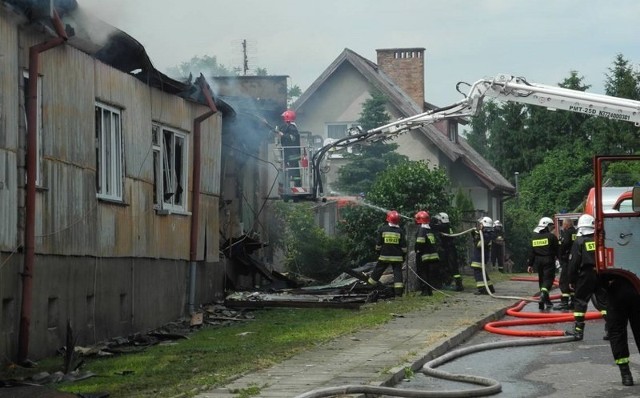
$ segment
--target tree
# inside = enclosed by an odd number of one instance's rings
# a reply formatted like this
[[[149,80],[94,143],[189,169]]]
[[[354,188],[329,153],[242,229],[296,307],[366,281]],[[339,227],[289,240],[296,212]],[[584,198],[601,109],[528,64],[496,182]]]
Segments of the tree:
[[[327,235],[323,229],[316,225],[312,208],[313,204],[307,202],[291,203],[277,202],[274,207],[275,227],[273,244],[285,252],[285,268],[291,272],[313,278],[322,282],[328,282],[340,274],[351,265],[347,259],[345,242],[340,237]]]
[[[343,212],[344,222],[338,226],[348,249],[349,256],[354,267],[376,260],[375,245],[375,230],[384,222],[386,210],[396,209],[402,216],[403,223],[413,226],[413,215],[420,210],[427,210],[432,213],[446,212],[451,215],[457,214],[451,206],[452,196],[450,192],[450,182],[444,170],[430,167],[428,163],[423,161],[405,161],[380,173],[373,184],[366,201],[359,206],[348,208]],[[410,239],[414,237],[409,235]]]
[[[343,155],[349,160],[348,165],[342,166],[338,172],[338,177],[332,185],[338,191],[353,195],[368,192],[377,175],[384,170],[407,160],[407,157],[396,152],[398,145],[394,143],[386,143],[379,142],[366,145],[359,145],[355,147],[357,153]],[[358,121],[364,132],[388,123],[391,118],[385,108],[387,100],[383,94],[377,91],[371,91],[371,97],[364,102]]]

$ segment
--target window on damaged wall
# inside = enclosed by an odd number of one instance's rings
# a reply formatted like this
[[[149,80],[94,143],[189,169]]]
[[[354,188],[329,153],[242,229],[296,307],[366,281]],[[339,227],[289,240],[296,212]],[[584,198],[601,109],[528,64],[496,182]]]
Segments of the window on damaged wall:
[[[43,153],[42,144],[42,125],[43,127],[42,118],[42,77],[39,75],[37,85],[37,103],[36,129],[37,133],[36,140],[36,186],[43,186],[42,175],[42,165],[41,167]],[[24,103],[24,113],[25,127],[28,128],[27,105],[28,107],[28,91],[29,75],[28,71],[23,71]]]
[[[158,124],[153,124],[152,129],[153,156],[154,162],[154,204],[157,210],[186,212],[187,172],[187,135],[177,130]]]
[[[101,103],[96,103],[95,108],[95,130],[96,152],[96,175],[97,197],[104,199],[120,201],[123,199],[123,167],[122,144],[121,117],[121,110],[117,108]]]

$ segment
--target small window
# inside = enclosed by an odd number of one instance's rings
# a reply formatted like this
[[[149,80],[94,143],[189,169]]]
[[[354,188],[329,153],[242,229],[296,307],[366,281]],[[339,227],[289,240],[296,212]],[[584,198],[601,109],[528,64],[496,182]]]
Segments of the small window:
[[[160,210],[186,212],[187,177],[187,152],[188,148],[187,143],[187,135],[174,129],[164,126],[155,123],[152,127],[153,159],[154,163],[154,204],[156,208]]]
[[[453,142],[457,143],[458,141],[458,124],[454,120],[450,120],[447,122],[448,128],[448,136],[450,141]]]
[[[43,186],[42,175],[42,159],[43,155],[42,142],[42,125],[43,127],[42,118],[42,77],[39,75],[37,85],[37,111],[36,122],[37,126],[36,129],[37,133],[36,140],[36,186]],[[28,119],[27,115],[28,99],[28,93],[29,75],[28,71],[23,71],[24,113],[25,127],[28,128]]]
[[[347,125],[345,124],[328,124],[327,127],[327,138],[338,139],[346,137]]]
[[[123,168],[122,145],[121,116],[121,110],[104,104],[96,103],[95,108],[95,129],[96,151],[96,178],[97,194],[99,198],[121,201],[123,197]]]

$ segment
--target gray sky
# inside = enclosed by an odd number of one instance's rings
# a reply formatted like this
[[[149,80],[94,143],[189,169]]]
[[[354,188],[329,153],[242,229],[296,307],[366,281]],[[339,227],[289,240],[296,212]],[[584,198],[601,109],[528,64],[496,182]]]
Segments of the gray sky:
[[[589,91],[603,94],[603,81],[616,55],[620,53],[636,67],[640,62],[640,0],[630,0],[320,0],[77,0],[81,7],[131,35],[144,45],[155,66],[161,71],[197,56],[216,56],[219,63],[229,67],[242,67],[242,40],[248,41],[249,68],[266,68],[269,74],[290,76],[290,84],[299,86],[304,91],[346,47],[376,63],[375,49],[401,47],[425,47],[425,86],[426,100],[439,106],[444,106],[461,99],[454,86],[460,81],[472,83],[479,79],[504,73],[527,77],[530,82],[554,85],[564,80],[571,70],[577,70],[592,87]]]

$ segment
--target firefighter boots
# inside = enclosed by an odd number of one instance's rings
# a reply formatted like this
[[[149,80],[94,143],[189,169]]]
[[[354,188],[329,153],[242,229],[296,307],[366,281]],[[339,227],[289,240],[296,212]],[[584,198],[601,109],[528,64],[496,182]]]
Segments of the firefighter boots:
[[[464,289],[462,281],[463,280],[459,277],[453,279],[455,279],[455,291],[463,291]]]
[[[402,297],[403,295],[404,287],[394,287],[394,296],[397,297]]]
[[[561,302],[557,305],[553,307],[553,310],[562,311],[568,311],[569,309],[569,297],[565,296],[562,296],[561,298]]]
[[[548,292],[544,291],[542,291],[540,295],[539,300],[538,306],[540,311],[541,310],[549,309],[554,306],[553,305],[549,298],[549,296]]]
[[[623,385],[628,386],[633,386],[634,384],[633,378],[630,369],[628,362],[627,364],[621,364],[617,366],[619,366],[622,382]]]
[[[573,336],[575,341],[583,340],[584,334],[585,322],[575,322],[574,329],[565,332],[566,335],[570,335]]]

